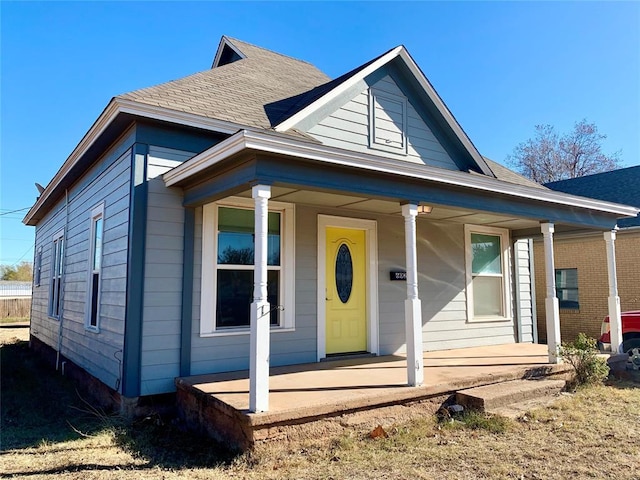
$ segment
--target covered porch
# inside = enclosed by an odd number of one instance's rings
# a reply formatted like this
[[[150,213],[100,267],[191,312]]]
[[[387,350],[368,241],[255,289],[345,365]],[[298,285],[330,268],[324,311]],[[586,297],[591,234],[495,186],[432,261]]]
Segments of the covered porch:
[[[389,422],[383,407],[431,401],[433,410],[458,390],[520,379],[563,375],[569,371],[569,366],[548,363],[547,345],[534,344],[510,344],[503,345],[429,352],[423,355],[425,374],[424,384],[417,387],[406,386],[406,357],[399,355],[364,358],[345,358],[325,362],[270,368],[270,412],[251,413],[249,401],[249,372],[245,371],[177,378],[179,413],[189,426],[230,444],[244,448],[258,441],[281,437],[287,429],[293,426],[332,418],[359,411],[367,410],[378,416],[381,423]]]
[[[560,341],[553,254],[553,232],[588,229],[604,231],[611,274],[609,283],[611,319],[620,318],[615,278],[614,221],[622,212],[621,207],[492,178],[356,154],[311,143],[242,131],[163,175],[165,186],[182,188],[184,212],[184,266],[197,265],[193,270],[184,269],[181,375],[190,379],[192,374],[247,368],[239,362],[248,359],[249,373],[240,378],[234,373],[217,374],[202,384],[216,384],[212,402],[231,412],[254,411],[252,418],[273,418],[279,414],[277,404],[290,405],[292,400],[280,400],[288,376],[280,374],[291,368],[303,376],[289,382],[297,387],[301,377],[329,371],[331,382],[343,377],[343,386],[310,384],[310,391],[348,392],[375,391],[367,402],[386,397],[385,403],[397,403],[405,393],[410,402],[424,397],[439,382],[432,369],[447,365],[425,366],[423,350],[447,351],[451,342],[462,338],[474,346],[505,343],[492,330],[512,339],[514,349],[525,347],[522,337],[521,317],[535,317],[535,312],[521,310],[525,295],[532,296],[516,278],[527,259],[518,257],[514,242],[544,234],[548,345],[526,345],[536,349],[534,365],[556,363]],[[349,285],[364,285],[362,348],[351,348],[338,353],[364,351],[382,358],[393,358],[394,367],[368,368],[351,376],[338,375],[323,364],[309,364],[311,355],[319,361],[333,353],[327,347],[327,304],[335,299],[329,293],[337,283],[338,266],[327,265],[330,227],[364,231],[365,247],[356,254],[365,266],[362,279]],[[215,211],[221,207],[254,210],[242,234],[251,238],[252,301],[244,330],[223,330],[215,321],[215,268],[223,225]],[[281,209],[282,264],[272,267],[269,258],[269,213],[275,208]],[[280,292],[295,294],[295,304],[268,298],[269,269],[279,268],[286,280]],[[491,269],[475,271],[475,245],[491,250]],[[491,297],[488,313],[474,307],[473,284],[478,276],[477,304]],[[295,264],[295,281],[288,288],[287,268]],[[285,321],[271,323],[272,312],[282,309]],[[275,360],[301,366],[272,368]],[[233,422],[248,424],[232,412]],[[218,381],[234,381],[220,390]],[[613,321],[612,339],[620,330]],[[399,374],[391,378],[376,371]],[[370,374],[371,382],[357,385]],[[407,352],[398,358],[384,355]],[[439,325],[454,325],[444,332]],[[189,381],[181,380],[179,386],[190,386]]]

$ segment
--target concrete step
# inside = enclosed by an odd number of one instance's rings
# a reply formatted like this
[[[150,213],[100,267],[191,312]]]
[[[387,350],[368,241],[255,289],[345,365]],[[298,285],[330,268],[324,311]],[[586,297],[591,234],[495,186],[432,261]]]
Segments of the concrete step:
[[[566,382],[562,380],[538,379],[540,380],[517,380],[488,385],[463,390],[456,392],[456,402],[468,408],[484,411],[494,411],[499,408],[514,404],[542,398],[556,396],[564,387]]]

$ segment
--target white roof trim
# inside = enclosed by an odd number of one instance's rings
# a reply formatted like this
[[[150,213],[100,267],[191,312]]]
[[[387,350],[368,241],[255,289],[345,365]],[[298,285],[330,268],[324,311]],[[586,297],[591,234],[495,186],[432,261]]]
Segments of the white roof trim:
[[[395,48],[375,61],[359,72],[343,82],[312,103],[295,114],[274,127],[274,131],[284,132],[292,128],[296,125],[303,119],[315,111],[328,102],[337,97],[353,85],[383,66],[396,57],[404,47],[400,46]]]
[[[225,46],[227,46],[230,48],[243,59],[247,57],[236,47],[236,46],[232,44],[230,39],[225,36],[223,36],[219,45],[212,65],[211,69],[218,67],[219,62],[223,51]]]
[[[267,153],[294,156],[341,166],[346,166],[437,182],[449,185],[496,193],[561,205],[590,209],[625,216],[635,216],[640,212],[638,208],[598,200],[564,194],[557,192],[513,184],[490,177],[477,176],[464,172],[442,169],[390,159],[369,154],[352,152],[333,147],[303,142],[296,139],[259,131],[242,130],[231,137],[164,174],[163,178],[166,186],[173,186],[245,149]]]
[[[23,219],[23,223],[29,225],[35,215],[65,177],[93,144],[121,112],[152,119],[185,125],[225,134],[233,134],[244,128],[242,125],[218,120],[156,106],[148,105],[116,97],[112,99],[98,118],[72,152]]]
[[[327,93],[303,109],[273,128],[279,132],[284,132],[296,126],[299,122],[348,89],[352,86],[391,61],[397,57],[401,58],[422,87],[424,91],[436,107],[455,134],[480,168],[487,175],[493,176],[493,174],[480,154],[453,115],[446,106],[429,81],[404,47],[398,46]]]
[[[437,108],[456,135],[484,173],[488,175],[493,175],[490,169],[475,146],[455,118],[419,67],[415,62],[406,49],[403,48],[399,55],[402,58],[431,100],[433,101]]]

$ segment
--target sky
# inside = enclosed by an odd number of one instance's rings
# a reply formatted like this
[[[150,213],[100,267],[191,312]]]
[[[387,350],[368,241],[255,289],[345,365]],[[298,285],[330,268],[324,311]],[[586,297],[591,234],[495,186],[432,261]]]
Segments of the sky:
[[[334,78],[401,44],[405,46],[483,156],[503,163],[515,146],[533,136],[536,124],[550,124],[563,133],[583,118],[596,124],[607,137],[603,144],[605,153],[619,152],[623,166],[640,165],[640,2],[205,2],[37,2],[0,0],[0,265],[33,260],[34,227],[23,226],[21,220],[38,195],[34,183],[47,184],[113,96],[209,69],[222,34],[310,62]]]

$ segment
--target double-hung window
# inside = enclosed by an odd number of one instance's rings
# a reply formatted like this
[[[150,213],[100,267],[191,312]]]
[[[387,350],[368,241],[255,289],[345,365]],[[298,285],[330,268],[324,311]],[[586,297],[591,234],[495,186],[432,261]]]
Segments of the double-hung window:
[[[559,308],[579,310],[578,285],[578,273],[576,268],[572,268],[570,269],[555,269],[556,293],[559,303]]]
[[[250,324],[250,308],[253,301],[254,285],[255,215],[252,200],[237,198],[203,206],[203,250],[201,316],[201,335],[246,333]],[[267,286],[267,299],[270,305],[269,322],[274,330],[293,329],[293,206],[276,202],[269,202],[268,223]]]
[[[510,303],[508,247],[508,231],[503,229],[466,225],[465,229],[466,243],[467,298],[468,321],[481,321],[504,320],[510,319]]]
[[[51,256],[51,275],[48,315],[59,320],[62,309],[62,286],[64,262],[64,230],[61,230],[52,237]]]
[[[102,204],[91,210],[90,242],[88,276],[88,291],[87,308],[85,326],[88,330],[99,331],[99,314],[101,282],[101,273],[103,237],[104,211],[104,205]]]

